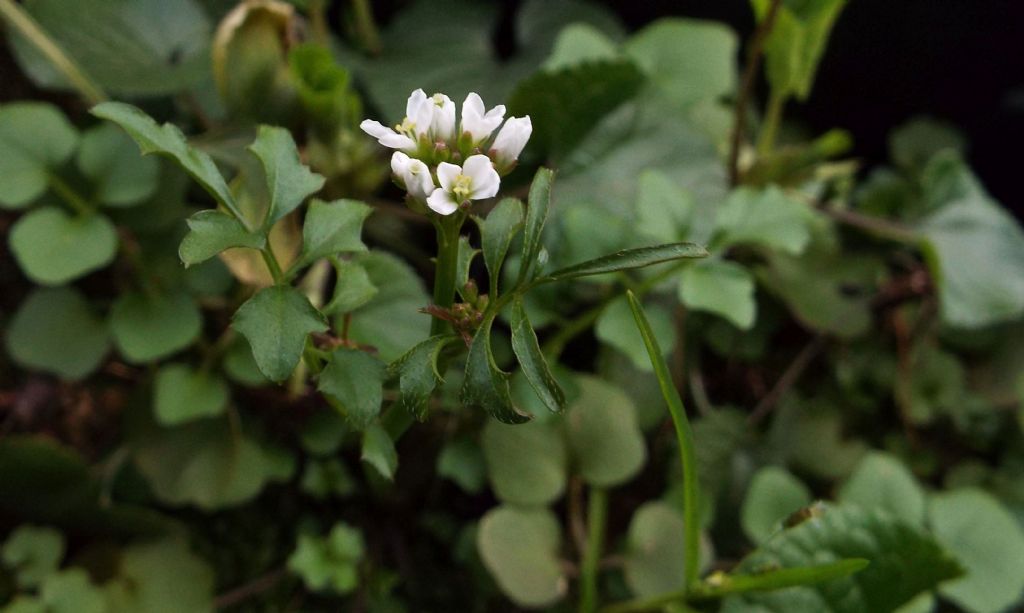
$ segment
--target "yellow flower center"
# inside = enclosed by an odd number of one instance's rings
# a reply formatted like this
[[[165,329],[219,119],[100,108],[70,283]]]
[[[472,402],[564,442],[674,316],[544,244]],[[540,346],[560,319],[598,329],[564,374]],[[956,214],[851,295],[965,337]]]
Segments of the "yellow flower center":
[[[452,193],[457,201],[461,202],[469,199],[472,189],[472,178],[463,174],[459,174],[454,178],[452,185]]]

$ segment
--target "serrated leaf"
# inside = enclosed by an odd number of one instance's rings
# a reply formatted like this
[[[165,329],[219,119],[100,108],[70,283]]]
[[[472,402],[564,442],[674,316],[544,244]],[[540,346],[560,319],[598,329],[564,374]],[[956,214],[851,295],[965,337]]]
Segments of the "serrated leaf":
[[[159,162],[155,159],[140,156],[134,143],[120,130],[112,124],[102,124],[85,132],[82,136],[76,159],[79,170],[92,181],[93,200],[108,206],[125,207],[137,205],[153,195],[158,186],[159,178]]]
[[[568,581],[561,567],[558,557],[561,540],[559,523],[548,509],[525,509],[503,506],[491,510],[481,519],[477,539],[477,547],[484,564],[494,577],[502,591],[514,602],[521,607],[540,608],[553,604],[564,597],[568,590]]]
[[[179,258],[186,267],[202,262],[218,254],[226,249],[244,247],[254,249],[262,249],[266,243],[266,238],[262,235],[249,232],[242,223],[235,218],[221,211],[211,209],[200,211],[192,215],[186,220],[189,230],[179,246]]]
[[[493,298],[497,296],[501,268],[510,245],[513,239],[523,226],[524,220],[524,207],[520,200],[512,198],[506,198],[501,200],[495,208],[490,211],[486,219],[477,222],[480,227],[483,256],[488,272],[490,284],[490,292]]]
[[[574,459],[574,463],[583,479],[591,485],[605,488],[617,486],[633,478],[642,468],[647,459],[647,451],[645,442],[636,420],[636,410],[631,400],[619,389],[596,378],[587,376],[577,378],[580,388],[580,396],[566,409],[565,416],[566,436]]]
[[[568,454],[565,440],[558,425],[534,421],[524,424],[505,424],[489,420],[481,435],[481,444],[486,462],[488,477],[496,496],[506,503],[527,506],[541,506],[555,502],[564,493],[568,476]]]
[[[142,292],[128,292],[120,296],[111,309],[109,325],[114,342],[120,353],[129,361],[135,363],[146,363],[175,353],[191,345],[199,336],[202,320],[198,305],[193,297],[183,292],[150,295]]]
[[[339,314],[350,313],[372,300],[379,290],[370,279],[365,267],[357,262],[336,259],[332,262],[336,273],[333,295],[327,305],[321,309],[324,314],[329,316]]]
[[[443,382],[443,378],[438,369],[438,357],[444,347],[459,338],[450,336],[434,336],[416,345],[389,367],[392,372],[397,372],[399,377],[400,401],[405,409],[421,421],[426,417],[430,397],[437,385]]]
[[[57,571],[65,554],[65,540],[63,535],[53,528],[28,525],[21,525],[13,530],[0,548],[0,559],[5,567],[13,573],[19,586],[31,588],[39,586],[47,576]]]
[[[364,430],[374,421],[379,414],[383,397],[383,383],[386,377],[386,367],[380,360],[363,351],[342,347],[335,350],[331,355],[330,361],[320,374],[318,380],[318,389],[336,403],[352,425],[359,430]]]
[[[398,466],[398,456],[394,446],[394,442],[390,435],[378,424],[372,424],[363,432],[361,448],[361,460],[371,466],[383,477],[389,481],[393,479]]]
[[[245,219],[222,175],[208,154],[190,146],[179,128],[169,123],[159,125],[148,115],[136,107],[121,102],[105,102],[92,108],[90,112],[95,116],[112,121],[122,127],[138,144],[143,154],[154,153],[165,156],[175,161],[219,203],[226,208],[238,219]]]
[[[696,311],[707,311],[721,316],[740,329],[748,330],[753,326],[756,314],[755,288],[754,277],[745,267],[737,263],[725,260],[704,260],[684,269],[680,278],[679,295],[681,302],[689,308]]]
[[[78,144],[78,133],[59,109],[51,104],[36,102],[18,102],[0,106],[0,176],[4,177],[3,185],[0,189],[0,208],[24,208],[45,193],[50,183],[49,173],[71,156]]]
[[[166,426],[174,426],[193,420],[220,415],[226,409],[229,398],[229,391],[227,385],[219,376],[196,370],[184,364],[169,364],[161,367],[156,376],[154,386],[154,413],[159,423]]]
[[[263,225],[263,229],[268,229],[281,218],[295,210],[306,198],[317,191],[323,186],[325,179],[302,164],[294,141],[290,132],[284,128],[260,125],[256,140],[248,148],[261,162],[265,175],[270,201]],[[336,222],[333,215],[329,215],[326,219]]]
[[[923,488],[917,482],[910,470],[897,457],[881,452],[871,452],[863,458],[855,471],[843,485],[838,494],[838,500],[844,503],[852,503],[868,509],[882,509],[914,525],[923,525],[925,514],[925,496]]]
[[[550,169],[540,167],[535,175],[530,187],[528,203],[524,220],[523,241],[520,263],[519,284],[531,281],[536,274],[537,261],[542,245],[542,234],[550,206],[551,184],[554,174]]]
[[[536,280],[535,283],[545,283],[644,267],[674,260],[705,257],[709,254],[703,247],[690,243],[673,243],[661,245],[624,250],[552,272]]]
[[[812,495],[807,486],[783,468],[768,466],[757,471],[751,480],[740,513],[740,523],[747,537],[754,543],[764,543],[778,528],[785,519],[795,512],[811,503]]]
[[[372,213],[372,209],[364,203],[354,200],[344,199],[327,202],[315,199],[310,204],[303,226],[303,245],[300,257],[294,266],[295,269],[308,265],[321,258],[344,252],[360,252],[368,250],[361,239],[363,221]]]
[[[813,214],[807,206],[789,197],[775,185],[761,190],[744,187],[734,190],[720,208],[716,223],[716,239],[712,242],[717,248],[740,244],[754,244],[776,249],[794,255],[801,254],[811,239],[809,224]]]
[[[31,211],[23,216],[11,228],[9,238],[10,249],[23,272],[36,283],[47,285],[57,285],[66,283],[111,264],[116,254],[118,242],[116,229],[107,217],[97,214],[72,217],[59,208],[48,206]]]
[[[482,323],[474,335],[466,361],[464,380],[460,392],[460,399],[464,406],[474,409],[482,409],[499,421],[511,424],[523,423],[529,420],[529,416],[525,415],[515,408],[510,397],[509,380],[510,375],[498,367],[493,356],[490,337],[493,320],[492,316]]]
[[[15,362],[26,368],[44,370],[68,379],[82,379],[99,366],[110,346],[107,328],[97,316],[85,298],[74,289],[64,288],[36,289],[24,300],[10,321],[5,336],[7,350]]]
[[[512,347],[524,374],[534,391],[548,409],[553,412],[561,412],[565,404],[565,394],[552,374],[539,345],[536,334],[529,321],[521,295],[517,296],[513,303],[511,319],[511,339]]]
[[[289,377],[301,358],[308,334],[328,329],[326,321],[303,294],[293,287],[277,285],[261,290],[241,306],[232,318],[232,326],[248,340],[260,371],[270,380],[280,382]]]
[[[793,587],[775,592],[730,598],[771,611],[801,612],[870,613],[887,613],[895,610],[923,591],[933,589],[942,581],[958,576],[961,571],[958,564],[930,535],[883,512],[841,506],[822,508],[798,525],[778,534],[742,561],[735,571],[740,574],[755,574],[761,570],[813,566],[848,558],[861,558],[869,561],[870,565],[854,575],[812,587]]]

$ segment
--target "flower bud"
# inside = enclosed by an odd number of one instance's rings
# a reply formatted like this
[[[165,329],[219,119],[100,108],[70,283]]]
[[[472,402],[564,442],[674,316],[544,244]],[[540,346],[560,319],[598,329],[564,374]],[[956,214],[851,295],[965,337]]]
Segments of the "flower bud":
[[[406,154],[397,150],[392,156],[391,163],[392,170],[397,179],[402,183],[409,195],[418,200],[425,200],[434,190],[434,184],[428,167],[420,160],[411,158]]]
[[[532,124],[530,116],[520,118],[514,117],[509,118],[502,127],[490,149],[491,154],[500,168],[509,169],[514,165],[532,133]]]

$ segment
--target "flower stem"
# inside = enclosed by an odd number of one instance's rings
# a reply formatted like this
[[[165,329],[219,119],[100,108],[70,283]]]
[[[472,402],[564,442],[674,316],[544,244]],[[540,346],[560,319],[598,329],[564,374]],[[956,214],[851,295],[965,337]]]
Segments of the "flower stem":
[[[12,0],[0,0],[0,16],[15,30],[34,46],[67,80],[92,106],[107,100],[107,96],[98,85],[93,82],[39,25],[32,16]]]
[[[356,30],[365,49],[372,55],[379,55],[382,50],[382,45],[377,27],[372,12],[370,5],[369,0],[354,0],[352,1]]]
[[[607,490],[599,487],[590,487],[587,512],[587,540],[581,567],[580,591],[581,590],[579,609],[580,613],[592,613],[596,610],[598,602],[598,573],[604,534],[606,528],[608,504]]]
[[[268,243],[261,251],[262,258],[266,264],[275,284],[281,284],[284,279],[284,275],[277,259],[269,245],[269,238]]]
[[[773,88],[766,108],[764,121],[762,126],[757,145],[757,152],[761,156],[771,153],[774,148],[779,125],[780,125],[785,104],[787,100],[787,96],[778,92]]]
[[[433,299],[433,304],[442,309],[447,309],[451,307],[454,300],[459,244],[459,232],[464,218],[460,212],[448,218],[443,218],[436,222],[438,247],[438,254],[436,260]],[[430,334],[433,336],[447,332],[448,322],[435,317],[432,321]]]

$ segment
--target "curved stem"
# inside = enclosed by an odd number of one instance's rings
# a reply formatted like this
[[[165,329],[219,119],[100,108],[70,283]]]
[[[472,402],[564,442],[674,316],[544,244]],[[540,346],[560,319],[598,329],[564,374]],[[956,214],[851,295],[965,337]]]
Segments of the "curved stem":
[[[107,96],[98,85],[93,82],[23,8],[11,0],[0,0],[0,16],[15,30],[34,46],[69,82],[92,106],[107,100]]]
[[[579,609],[580,613],[592,613],[596,611],[598,600],[598,574],[603,543],[604,533],[606,528],[608,504],[607,490],[599,487],[591,487],[589,494],[587,513],[587,539],[581,566],[580,588],[581,592]]]
[[[454,299],[458,258],[459,240],[459,232],[461,228],[463,216],[460,212],[448,218],[442,218],[436,222],[438,247],[438,253],[435,266],[435,273],[433,299],[433,304],[442,309],[447,309],[452,306]],[[430,334],[433,336],[447,332],[448,323],[435,317],[432,321]]]
[[[776,136],[778,131],[787,97],[773,89],[769,99],[765,113],[765,117],[759,137],[757,145],[757,151],[759,155],[763,156],[771,153],[774,148]]]
[[[266,264],[275,284],[281,284],[284,279],[284,275],[277,259],[269,245],[269,238],[268,243],[260,252]]]

